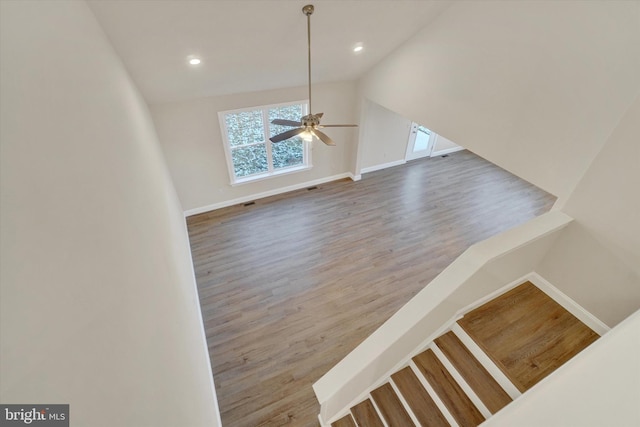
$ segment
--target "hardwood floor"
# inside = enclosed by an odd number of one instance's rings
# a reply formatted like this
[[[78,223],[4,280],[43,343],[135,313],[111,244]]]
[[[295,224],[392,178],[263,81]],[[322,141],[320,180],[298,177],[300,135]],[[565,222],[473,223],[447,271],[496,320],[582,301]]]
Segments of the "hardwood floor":
[[[364,401],[351,408],[351,412],[358,426],[375,427],[385,427],[373,405],[369,399]]]
[[[331,424],[331,427],[357,427],[351,415],[349,414]]]
[[[388,426],[409,427],[414,427],[415,425],[395,392],[389,381],[371,392],[371,396],[376,403],[383,418],[385,419]]]
[[[445,367],[432,350],[427,350],[413,357],[412,359],[422,374],[427,380],[449,411],[460,427],[475,427],[481,424],[485,419],[450,373]]]
[[[526,282],[512,290],[466,314],[458,323],[491,358],[520,391],[524,392],[554,371],[600,337],[597,334],[530,282]]]
[[[435,340],[435,342],[438,347],[477,395],[491,413],[494,414],[513,401],[492,376],[481,364],[469,350],[451,330]]]
[[[394,382],[405,399],[410,408],[422,426],[435,427],[449,427],[450,425],[439,409],[418,378],[410,367],[405,367],[391,376]]]
[[[365,174],[360,182],[345,180],[256,201],[254,205],[230,207],[188,218],[189,233],[209,349],[224,427],[282,426],[317,426],[319,409],[311,385],[384,322],[470,245],[550,210],[555,198],[465,150],[448,156],[418,160],[402,166]]]

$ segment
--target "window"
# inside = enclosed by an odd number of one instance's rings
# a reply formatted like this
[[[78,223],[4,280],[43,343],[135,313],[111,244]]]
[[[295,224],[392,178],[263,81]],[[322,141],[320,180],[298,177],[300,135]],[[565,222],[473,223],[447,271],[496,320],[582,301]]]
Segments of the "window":
[[[310,169],[311,165],[309,145],[298,136],[276,143],[271,143],[269,138],[292,128],[286,126],[272,125],[271,121],[277,118],[298,121],[307,114],[308,106],[306,101],[292,103],[272,105],[220,112],[219,116],[225,147],[225,152],[232,184],[236,184],[258,180],[277,175]]]

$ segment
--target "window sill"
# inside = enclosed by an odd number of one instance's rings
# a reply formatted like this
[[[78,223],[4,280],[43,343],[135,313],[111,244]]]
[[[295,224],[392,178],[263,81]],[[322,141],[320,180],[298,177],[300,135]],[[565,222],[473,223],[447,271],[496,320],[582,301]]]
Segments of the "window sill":
[[[236,186],[254,182],[263,181],[272,178],[290,174],[305,171],[312,169],[313,165],[303,165],[294,167],[281,169],[270,173],[266,173],[254,175],[246,177],[238,178],[231,182],[231,186]]]

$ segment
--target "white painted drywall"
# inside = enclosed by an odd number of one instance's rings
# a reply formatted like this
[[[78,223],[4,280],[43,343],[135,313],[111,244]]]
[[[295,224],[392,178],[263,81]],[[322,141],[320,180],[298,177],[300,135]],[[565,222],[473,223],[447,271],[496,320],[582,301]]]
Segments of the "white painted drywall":
[[[555,427],[580,426],[585,427],[618,426],[630,427],[640,425],[640,410],[638,406],[638,396],[640,396],[640,336],[640,312],[637,312],[626,320],[536,385],[524,395],[486,421],[482,426]]]
[[[411,125],[412,124],[410,120],[379,105],[365,100],[366,110],[366,121],[362,125],[364,129],[363,137],[365,141],[363,144],[363,150],[362,169],[373,168],[396,163],[404,161]]]
[[[0,285],[0,400],[4,403],[69,403],[71,426],[219,426],[219,418],[198,303],[184,219],[161,153],[147,107],[84,1],[0,1],[0,121],[1,158]]]
[[[638,91],[635,102],[622,118],[615,130],[591,165],[573,193],[563,205],[561,209],[571,215],[610,250],[619,257],[640,276],[640,101],[640,91]]]
[[[640,307],[640,277],[628,266],[591,234],[576,220],[561,235],[536,270],[540,274],[559,289],[609,326],[613,327]]]
[[[231,186],[224,151],[218,116],[218,112],[242,108],[304,100],[308,98],[306,87],[293,88],[206,98],[176,103],[157,104],[150,107],[162,147],[166,157],[170,172],[184,210],[188,211],[277,190],[282,188],[328,178],[350,172],[353,164],[352,154],[358,130],[351,128],[326,129],[326,133],[336,141],[337,146],[329,147],[318,141],[313,142],[312,160],[313,168],[303,172],[280,176],[257,182]],[[355,86],[354,81],[313,85],[313,113],[324,112],[322,124],[356,124]]]
[[[432,129],[562,199],[571,192],[623,114],[632,102],[640,86],[640,1],[523,1],[474,1],[456,2],[437,19],[382,61],[363,78],[359,89],[364,97],[416,122],[428,124]]]
[[[441,135],[437,134],[435,136],[434,146],[432,152],[432,156],[437,156],[441,154],[445,154],[456,150],[463,149],[459,145]]]
[[[558,202],[563,211],[575,218],[575,222],[558,241],[538,268],[543,276],[609,325],[613,326],[635,311],[640,308],[640,192],[640,96],[626,113],[569,198]]]

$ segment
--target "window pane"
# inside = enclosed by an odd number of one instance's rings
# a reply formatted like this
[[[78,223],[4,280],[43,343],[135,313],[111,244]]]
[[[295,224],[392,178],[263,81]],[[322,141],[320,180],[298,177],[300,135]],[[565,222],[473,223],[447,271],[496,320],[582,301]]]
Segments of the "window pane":
[[[245,176],[268,171],[266,148],[266,144],[260,144],[244,147],[236,148],[232,150],[232,159],[234,167],[234,172],[236,177],[243,177]]]
[[[268,113],[269,123],[275,119],[282,119],[291,120],[295,121],[300,122],[303,114],[302,105],[298,104],[299,105],[293,105],[278,107],[269,108]],[[270,137],[277,135],[288,130],[292,129],[292,127],[275,125],[270,124]]]
[[[303,160],[304,151],[303,142],[300,137],[297,136],[281,142],[272,144],[273,165],[275,169],[284,168],[303,164],[304,158]]]
[[[424,127],[420,126],[417,133],[414,145],[414,152],[426,150],[428,146],[430,135],[430,131]]]
[[[225,114],[225,118],[229,142],[232,147],[260,142],[264,141],[262,110],[255,110],[236,113]]]

